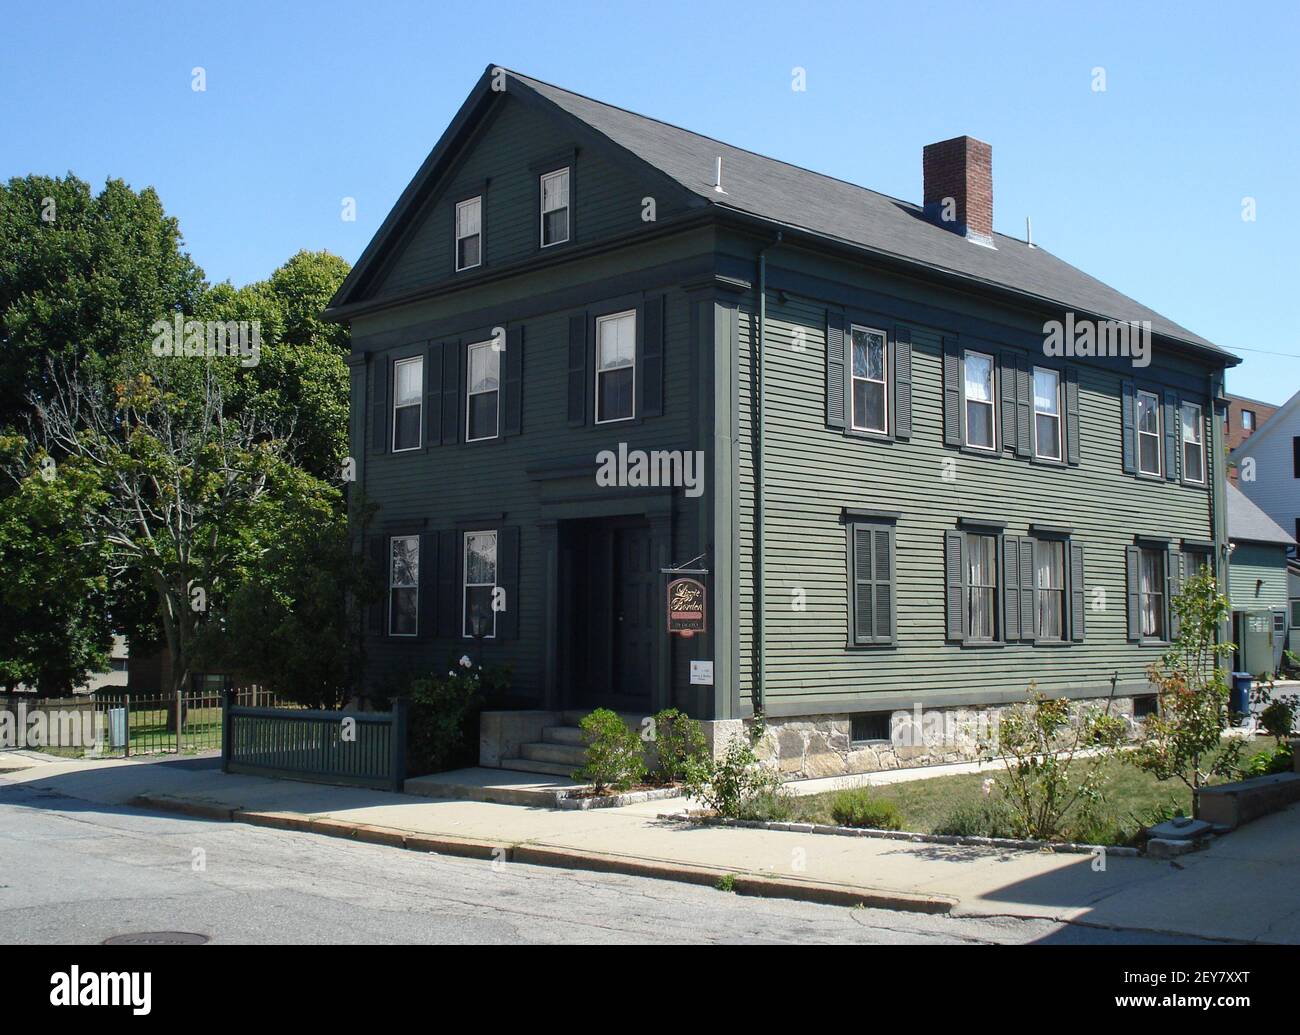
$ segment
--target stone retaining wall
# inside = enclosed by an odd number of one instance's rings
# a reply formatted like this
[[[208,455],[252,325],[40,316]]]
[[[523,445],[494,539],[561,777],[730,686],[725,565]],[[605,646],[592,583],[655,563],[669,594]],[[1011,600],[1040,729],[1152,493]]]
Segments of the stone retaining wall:
[[[851,739],[851,715],[845,714],[805,717],[770,718],[755,750],[761,760],[777,769],[784,779],[810,779],[976,760],[980,759],[980,742],[990,740],[1002,714],[1015,705],[995,705],[980,707],[933,708],[894,712],[891,717],[891,740],[854,743]],[[1111,713],[1132,720],[1133,698],[1117,697],[1110,700]],[[1085,699],[1072,703],[1075,709],[1106,706],[1106,699]],[[716,754],[725,744],[725,736],[709,737]],[[737,735],[741,725],[737,720],[726,731],[727,736]]]

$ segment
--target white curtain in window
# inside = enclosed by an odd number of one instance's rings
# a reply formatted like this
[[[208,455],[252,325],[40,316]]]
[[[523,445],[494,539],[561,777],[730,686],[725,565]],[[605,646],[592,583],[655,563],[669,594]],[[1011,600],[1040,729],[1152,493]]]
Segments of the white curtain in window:
[[[1063,584],[1063,545],[1055,542],[1038,542],[1035,560],[1038,611],[1038,636],[1043,639],[1063,639],[1062,614],[1063,595],[1061,591]]]
[[[970,595],[968,635],[976,639],[992,639],[994,632],[994,596],[996,553],[996,542],[991,536],[970,536],[967,541]]]
[[[479,199],[459,205],[457,212],[457,236],[461,238],[478,234],[480,230],[480,218],[481,212]]]
[[[1156,636],[1159,632],[1159,609],[1162,590],[1162,575],[1158,556],[1152,551],[1143,551],[1141,555],[1139,580],[1141,619],[1143,636]]]
[[[401,362],[396,365],[396,405],[401,406],[420,402],[422,388],[422,360],[416,360],[408,362]]]
[[[566,171],[554,175],[548,176],[542,180],[543,198],[543,212],[549,212],[567,206],[568,188],[568,173]]]
[[[991,358],[980,354],[968,353],[965,358],[965,390],[967,400],[992,403],[992,387],[993,375]]]

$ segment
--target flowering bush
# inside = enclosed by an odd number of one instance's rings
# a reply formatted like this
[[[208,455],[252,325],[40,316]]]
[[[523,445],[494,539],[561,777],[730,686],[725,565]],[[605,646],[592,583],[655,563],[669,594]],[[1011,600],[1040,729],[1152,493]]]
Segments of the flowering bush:
[[[442,771],[475,764],[477,760],[477,721],[485,696],[505,690],[509,685],[509,670],[501,667],[485,667],[466,656],[450,661],[445,675],[433,674],[413,680],[407,690],[410,701],[410,727],[408,741],[408,758],[411,771],[418,774]]]

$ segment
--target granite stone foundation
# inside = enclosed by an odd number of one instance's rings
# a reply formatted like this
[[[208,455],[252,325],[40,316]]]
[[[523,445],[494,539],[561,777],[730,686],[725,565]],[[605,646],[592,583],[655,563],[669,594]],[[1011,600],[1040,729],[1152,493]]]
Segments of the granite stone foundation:
[[[852,723],[850,714],[768,718],[755,750],[758,757],[788,780],[821,778],[977,760],[981,759],[981,744],[990,744],[1002,715],[1015,704],[976,707],[918,708],[891,713],[891,735],[889,740],[854,742],[851,737]],[[729,740],[752,726],[737,719],[702,723],[715,758],[723,752]],[[1109,700],[1111,713],[1125,718],[1133,726],[1133,698],[1117,697]],[[1073,703],[1076,713],[1088,707],[1106,707],[1107,699],[1084,699]]]

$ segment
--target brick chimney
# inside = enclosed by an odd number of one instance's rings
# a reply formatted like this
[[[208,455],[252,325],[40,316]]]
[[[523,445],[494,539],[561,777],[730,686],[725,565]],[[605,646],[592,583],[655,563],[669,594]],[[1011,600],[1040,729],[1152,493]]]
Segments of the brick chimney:
[[[991,156],[991,145],[969,136],[961,136],[927,145],[923,149],[924,209],[927,219],[976,243],[993,247]]]

